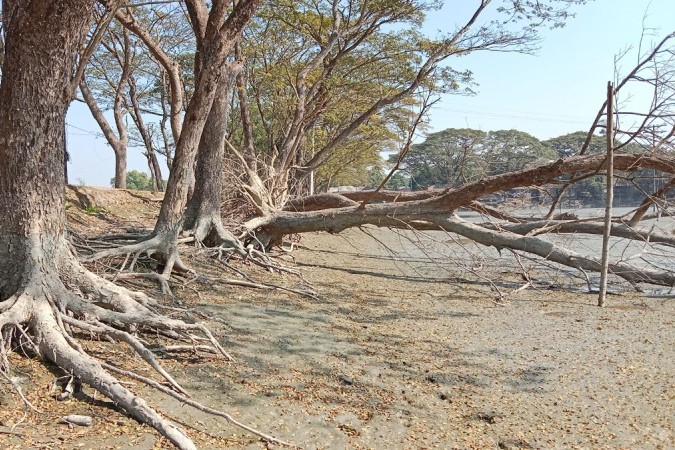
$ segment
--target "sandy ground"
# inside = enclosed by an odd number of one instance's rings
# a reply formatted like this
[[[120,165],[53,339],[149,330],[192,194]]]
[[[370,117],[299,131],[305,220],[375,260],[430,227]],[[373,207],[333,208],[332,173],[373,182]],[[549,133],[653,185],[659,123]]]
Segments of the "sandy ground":
[[[469,261],[429,260],[410,254],[402,261],[376,243],[385,241],[393,252],[400,250],[400,240],[388,232],[375,231],[375,239],[355,230],[340,236],[308,235],[293,253],[297,266],[320,295],[317,300],[277,291],[272,293],[215,286],[211,289],[175,289],[182,302],[203,316],[238,362],[227,364],[213,357],[186,354],[163,361],[198,401],[229,411],[239,420],[304,448],[360,448],[391,449],[442,448],[479,449],[556,448],[675,449],[675,299],[667,295],[653,296],[631,293],[609,296],[607,309],[595,308],[596,295],[562,292],[555,289],[530,289],[511,292],[504,305],[495,303],[495,293],[484,278],[456,269]],[[169,448],[168,443],[96,397],[88,387],[80,398],[57,403],[48,393],[55,375],[37,361],[13,355],[14,369],[28,396],[44,413],[23,415],[21,406],[6,385],[0,397],[0,448]],[[264,443],[234,427],[133,384],[150,402],[182,425],[201,448],[266,448]],[[94,341],[87,348],[104,359],[149,373],[126,349]],[[497,260],[489,271],[506,293],[520,284],[512,260]],[[66,413],[93,414],[93,427],[72,429],[56,422]],[[297,286],[300,281],[288,275],[275,281]]]

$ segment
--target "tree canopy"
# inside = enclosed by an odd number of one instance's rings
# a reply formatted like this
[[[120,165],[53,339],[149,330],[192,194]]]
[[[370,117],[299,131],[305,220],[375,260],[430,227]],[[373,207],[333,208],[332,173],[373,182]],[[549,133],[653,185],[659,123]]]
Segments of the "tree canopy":
[[[470,129],[447,129],[428,135],[424,142],[412,146],[410,153],[406,156],[405,165],[416,187],[441,186],[459,186],[468,182],[473,182],[484,177],[519,170],[553,160],[557,156],[553,150],[529,134],[515,130],[506,130],[486,132]]]

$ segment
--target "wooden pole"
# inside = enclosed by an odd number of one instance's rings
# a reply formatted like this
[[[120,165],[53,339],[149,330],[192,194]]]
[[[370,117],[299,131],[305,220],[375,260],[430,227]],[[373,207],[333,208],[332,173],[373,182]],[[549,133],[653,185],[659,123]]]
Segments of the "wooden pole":
[[[608,82],[607,91],[607,126],[606,131],[607,145],[606,168],[606,201],[603,238],[602,255],[602,263],[598,302],[598,307],[604,307],[606,294],[609,263],[609,246],[614,189],[613,184],[614,179],[613,175],[614,125],[614,86],[612,82]]]

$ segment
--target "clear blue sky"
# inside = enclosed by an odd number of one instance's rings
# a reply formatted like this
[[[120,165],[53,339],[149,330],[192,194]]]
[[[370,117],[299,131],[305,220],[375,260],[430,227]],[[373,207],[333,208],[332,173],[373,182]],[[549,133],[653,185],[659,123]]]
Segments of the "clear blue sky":
[[[575,8],[576,15],[564,28],[544,31],[539,51],[534,55],[507,53],[487,53],[475,54],[451,61],[452,68],[471,70],[478,84],[476,96],[446,96],[431,114],[432,132],[448,128],[473,128],[485,130],[516,129],[528,132],[541,140],[580,130],[587,130],[605,98],[607,82],[614,78],[614,56],[631,44],[637,49],[644,22],[653,34],[645,39],[647,46],[675,29],[675,0],[597,0]],[[462,9],[476,2],[463,0],[451,0],[446,2],[441,14],[428,24],[430,30],[441,29],[453,10]],[[637,58],[637,51],[633,51],[621,62],[626,70],[631,69]]]
[[[485,130],[518,129],[544,139],[588,128],[605,96],[606,83],[614,76],[614,55],[629,45],[637,45],[642,31],[643,17],[647,11],[646,25],[654,34],[646,39],[647,44],[656,41],[675,29],[675,0],[596,0],[576,9],[577,14],[564,28],[544,31],[543,40],[536,55],[491,52],[466,56],[449,61],[453,68],[471,70],[478,84],[476,96],[447,96],[431,113],[431,131],[438,131],[449,127],[460,128],[468,127]],[[109,187],[109,181],[114,175],[114,156],[84,104],[74,103],[69,110],[68,145],[71,156],[69,171],[70,182]],[[443,9],[431,16],[424,28],[433,35],[438,30],[447,30],[466,19],[475,0],[447,0]],[[129,149],[129,168],[147,172],[147,163],[139,149]],[[627,70],[637,57],[634,51],[623,63]]]

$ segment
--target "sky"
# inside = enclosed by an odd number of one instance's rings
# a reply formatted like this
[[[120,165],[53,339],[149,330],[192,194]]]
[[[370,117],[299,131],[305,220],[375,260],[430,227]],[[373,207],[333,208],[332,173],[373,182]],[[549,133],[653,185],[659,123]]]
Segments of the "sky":
[[[580,130],[587,130],[605,98],[607,82],[614,78],[614,56],[631,45],[635,48],[621,63],[627,71],[637,59],[636,48],[645,25],[651,35],[644,39],[643,46],[657,41],[675,28],[675,0],[596,0],[574,9],[576,17],[570,19],[564,28],[544,31],[538,51],[534,55],[488,52],[460,57],[449,61],[452,68],[472,71],[474,75],[476,96],[447,95],[430,111],[430,132],[451,128],[472,128],[484,130],[515,129],[527,132],[542,140]],[[67,121],[68,147],[71,157],[69,168],[69,183],[108,187],[114,174],[114,155],[84,104],[75,101],[70,108]],[[430,15],[423,30],[433,36],[439,31],[449,31],[468,18],[477,0],[446,0],[442,9]],[[128,169],[148,172],[146,160],[139,149],[129,149]]]
[[[438,131],[448,128],[472,128],[484,130],[515,129],[527,132],[542,140],[580,130],[587,131],[605,99],[607,82],[614,78],[614,57],[629,46],[634,48],[620,64],[627,72],[637,60],[637,50],[644,24],[651,35],[643,40],[647,45],[658,41],[675,29],[675,0],[597,0],[572,9],[577,13],[564,28],[543,31],[539,50],[533,55],[494,52],[475,54],[453,60],[450,65],[454,68],[472,70],[477,84],[475,96],[447,95],[431,114],[431,131]],[[454,8],[463,8],[476,2],[462,0],[447,0],[442,11],[427,26],[429,30],[443,29],[445,20]]]

